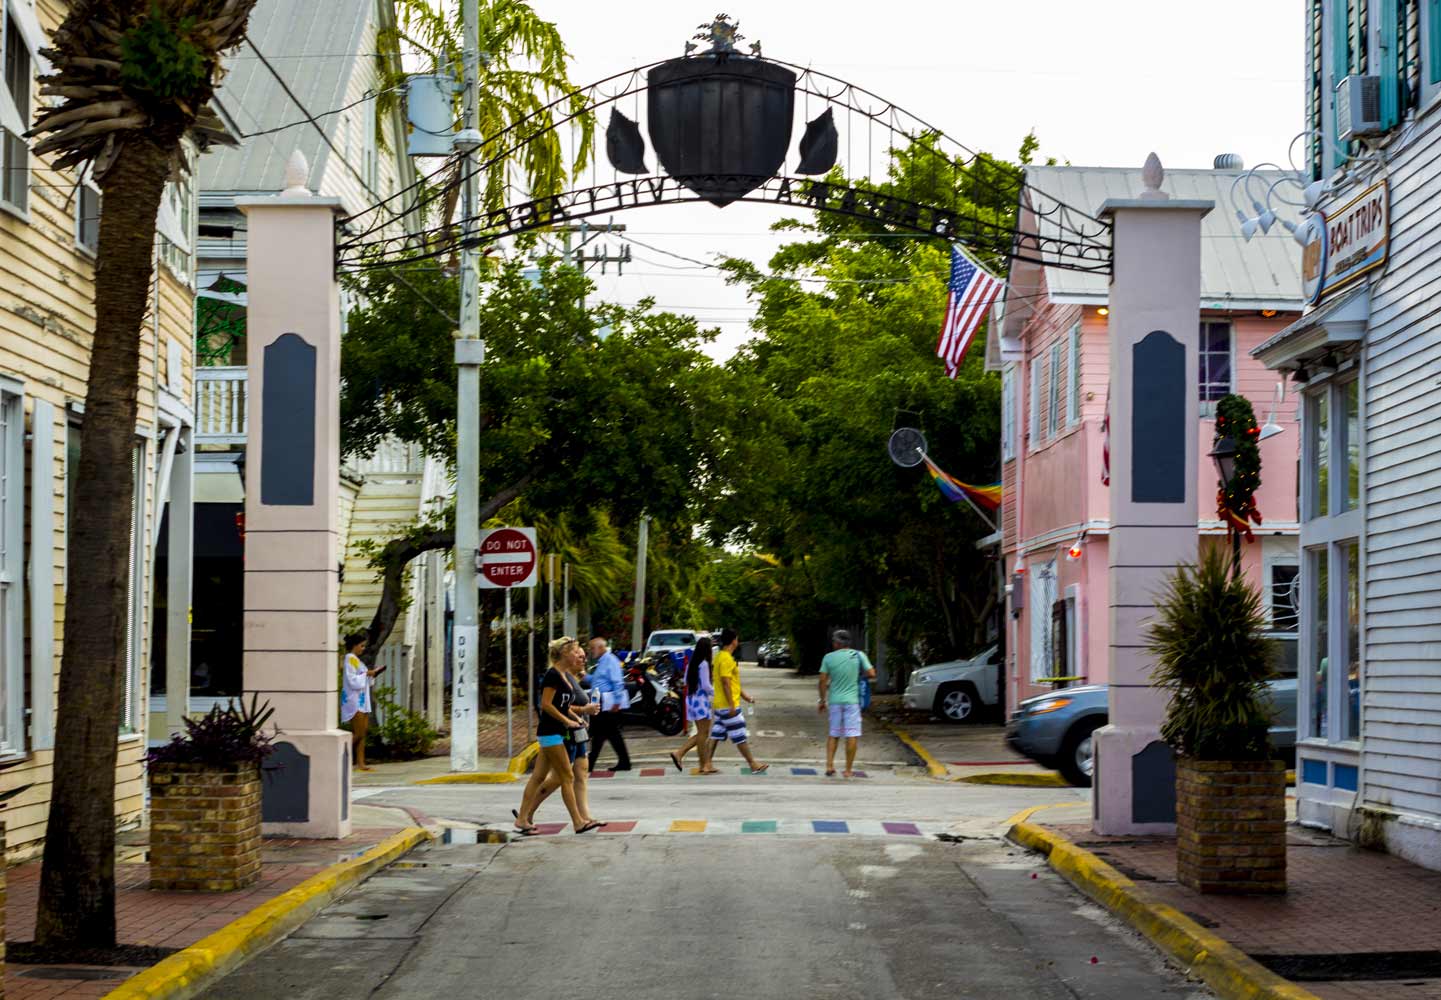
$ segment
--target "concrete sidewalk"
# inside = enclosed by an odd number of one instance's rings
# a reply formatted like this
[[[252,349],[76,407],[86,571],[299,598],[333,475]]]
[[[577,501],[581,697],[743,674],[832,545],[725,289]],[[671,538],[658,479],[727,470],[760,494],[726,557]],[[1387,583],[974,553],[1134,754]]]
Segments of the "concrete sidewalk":
[[[983,718],[974,723],[958,724],[941,721],[927,713],[901,710],[898,695],[882,695],[875,698],[871,710],[875,717],[905,732],[923,746],[930,755],[944,767],[950,779],[975,783],[1062,786],[1067,785],[1058,774],[1012,751],[1005,743],[1005,726],[999,721]]]
[[[174,950],[186,948],[338,863],[354,858],[412,824],[404,810],[354,806],[355,832],[344,840],[265,839],[260,880],[252,887],[232,893],[194,893],[150,891],[146,859],[147,830],[127,832],[117,853],[117,915],[119,944]],[[104,997],[145,966],[26,965],[7,960],[4,967],[4,995],[7,1000],[44,1000],[61,997],[71,1000]],[[37,859],[6,870],[5,925],[7,946],[33,941],[41,864]]]
[[[1046,810],[1017,825],[1038,827],[1081,860],[1064,873],[1081,889],[1120,916],[1131,910],[1131,923],[1169,951],[1179,933],[1193,935],[1206,962],[1227,949],[1205,942],[1208,936],[1230,944],[1238,954],[1226,974],[1238,987],[1234,995],[1211,984],[1223,995],[1266,996],[1264,980],[1268,972],[1289,981],[1286,996],[1330,1000],[1433,1000],[1441,995],[1441,874],[1385,854],[1359,849],[1351,843],[1293,825],[1288,828],[1288,893],[1279,897],[1202,895],[1177,884],[1174,838],[1098,836],[1075,810]]]

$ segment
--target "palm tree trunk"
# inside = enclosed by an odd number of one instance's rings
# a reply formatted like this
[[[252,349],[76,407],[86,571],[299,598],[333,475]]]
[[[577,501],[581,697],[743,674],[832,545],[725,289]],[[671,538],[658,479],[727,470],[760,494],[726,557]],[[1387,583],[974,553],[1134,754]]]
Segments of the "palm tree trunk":
[[[91,355],[72,525],[68,534],[64,646],[59,684],[54,767],[36,927],[36,944],[52,948],[113,946],[116,942],[115,899],[115,774],[125,671],[134,488],[132,460],[136,436],[140,333],[147,312],[156,218],[178,136],[152,133],[130,140],[104,181],[95,293],[96,326]]]

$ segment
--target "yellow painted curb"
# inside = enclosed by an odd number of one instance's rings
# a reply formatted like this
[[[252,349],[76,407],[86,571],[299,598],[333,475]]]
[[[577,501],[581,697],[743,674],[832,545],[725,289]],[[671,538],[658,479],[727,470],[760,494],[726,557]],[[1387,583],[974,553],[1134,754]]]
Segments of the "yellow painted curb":
[[[1147,901],[1141,897],[1134,882],[1096,856],[1054,832],[1022,820],[1011,826],[1008,839],[1047,856],[1051,867],[1095,901],[1131,925],[1226,1000],[1320,1000],[1314,994],[1266,969],[1228,942],[1166,904]]]
[[[1057,772],[1030,771],[1026,772],[987,772],[964,775],[950,780],[957,782],[984,785],[1027,787],[1069,787],[1069,783]]]
[[[244,963],[250,956],[282,938],[358,882],[401,857],[432,836],[423,827],[411,827],[391,837],[355,858],[332,866],[273,899],[266,902],[194,944],[135,975],[104,996],[103,1000],[185,1000],[202,992],[221,977]]]
[[[513,783],[524,777],[539,751],[539,742],[531,742],[516,755],[509,760],[507,770],[502,772],[464,772],[447,774],[415,781],[414,785]]]
[[[533,741],[523,748],[520,753],[510,759],[508,767],[509,772],[516,775],[521,775],[527,772],[532,762],[539,752],[539,746],[538,742]]]
[[[884,727],[896,738],[916,754],[924,764],[930,777],[947,778],[948,772],[944,765],[937,760],[913,737],[906,731],[888,722],[883,722]]]
[[[521,776],[509,771],[503,772],[466,772],[447,774],[415,781],[413,785],[511,783],[518,781]]]

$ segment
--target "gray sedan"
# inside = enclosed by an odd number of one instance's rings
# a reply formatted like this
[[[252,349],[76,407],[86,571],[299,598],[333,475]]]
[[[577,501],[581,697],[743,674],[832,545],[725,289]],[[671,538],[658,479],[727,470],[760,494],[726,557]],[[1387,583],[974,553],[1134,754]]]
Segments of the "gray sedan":
[[[1008,721],[1006,739],[1011,748],[1047,767],[1055,768],[1073,785],[1087,787],[1091,786],[1094,764],[1093,733],[1108,722],[1108,689],[1106,685],[1089,685],[1064,689],[1022,701]],[[1296,727],[1296,678],[1273,679],[1269,684],[1276,713],[1270,736],[1273,748],[1288,759],[1294,759]]]

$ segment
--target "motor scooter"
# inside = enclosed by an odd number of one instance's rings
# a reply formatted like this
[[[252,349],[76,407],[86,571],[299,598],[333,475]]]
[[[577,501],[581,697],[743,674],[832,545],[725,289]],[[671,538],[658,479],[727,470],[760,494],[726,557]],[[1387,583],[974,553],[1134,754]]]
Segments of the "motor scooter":
[[[629,706],[622,711],[621,723],[647,726],[666,736],[675,736],[685,728],[682,693],[685,666],[676,664],[673,654],[665,654],[653,659],[643,658],[634,651],[622,657],[626,688],[629,696]]]

